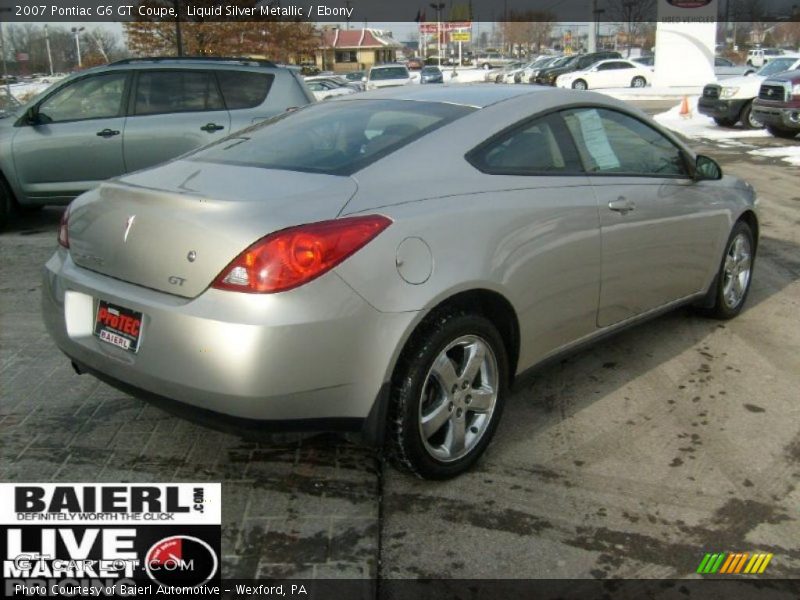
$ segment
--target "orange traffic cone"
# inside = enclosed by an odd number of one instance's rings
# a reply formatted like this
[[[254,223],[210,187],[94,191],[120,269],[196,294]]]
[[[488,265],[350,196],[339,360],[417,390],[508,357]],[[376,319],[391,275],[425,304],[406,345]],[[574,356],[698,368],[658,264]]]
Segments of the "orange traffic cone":
[[[692,118],[692,112],[689,105],[688,97],[684,96],[680,106],[680,110],[679,113],[681,117],[686,118]]]

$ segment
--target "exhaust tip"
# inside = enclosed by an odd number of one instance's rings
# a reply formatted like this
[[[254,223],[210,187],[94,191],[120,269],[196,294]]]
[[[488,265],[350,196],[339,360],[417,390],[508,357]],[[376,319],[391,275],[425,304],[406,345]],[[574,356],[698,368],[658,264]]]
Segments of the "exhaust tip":
[[[71,365],[73,369],[77,375],[81,375],[85,373],[85,371],[81,369],[81,368],[75,361],[71,361]]]

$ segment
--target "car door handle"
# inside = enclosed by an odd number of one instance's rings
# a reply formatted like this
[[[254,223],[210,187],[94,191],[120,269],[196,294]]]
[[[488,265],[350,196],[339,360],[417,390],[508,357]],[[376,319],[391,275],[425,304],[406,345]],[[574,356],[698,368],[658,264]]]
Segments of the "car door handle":
[[[620,197],[616,200],[608,202],[608,208],[613,211],[618,212],[624,215],[625,214],[635,209],[635,203],[631,201],[624,197]]]
[[[215,124],[216,123],[209,123],[204,126],[200,128],[200,129],[209,133],[211,133],[224,129],[224,126]]]
[[[114,130],[107,128],[105,129],[100,131],[96,134],[97,136],[107,138],[115,136],[120,134],[120,130]]]

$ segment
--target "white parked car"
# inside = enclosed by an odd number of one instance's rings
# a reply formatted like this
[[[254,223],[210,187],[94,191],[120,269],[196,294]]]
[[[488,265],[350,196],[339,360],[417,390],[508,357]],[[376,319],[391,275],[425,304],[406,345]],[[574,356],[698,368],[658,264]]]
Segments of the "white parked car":
[[[567,73],[558,77],[556,81],[556,87],[579,89],[581,90],[603,88],[630,87],[644,87],[650,83],[652,76],[652,71],[645,66],[629,60],[619,59],[608,59],[597,62],[584,70]]]
[[[413,80],[406,66],[402,65],[395,65],[384,65],[374,66],[370,69],[365,82],[367,90],[370,90],[387,87],[407,85]]]
[[[350,87],[344,87],[335,85],[334,83],[322,80],[318,80],[316,81],[306,81],[306,86],[312,91],[317,101],[325,100],[334,97],[350,95],[356,93],[356,90]]]

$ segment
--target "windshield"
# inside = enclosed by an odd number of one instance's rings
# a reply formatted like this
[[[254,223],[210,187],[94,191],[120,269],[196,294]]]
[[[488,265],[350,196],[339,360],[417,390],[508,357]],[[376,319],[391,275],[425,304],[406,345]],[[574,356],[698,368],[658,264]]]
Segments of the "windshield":
[[[195,152],[188,159],[207,162],[338,175],[349,175],[436,129],[472,112],[474,108],[450,104],[396,100],[356,100],[354,101],[312,104],[298,111],[287,113],[246,129]]]
[[[405,67],[391,67],[389,68],[381,68],[373,69],[370,73],[370,79],[375,80],[400,79],[409,78],[409,73]]]
[[[567,66],[577,60],[578,56],[564,56],[555,61],[550,67],[560,67]]]
[[[785,71],[790,69],[794,63],[799,59],[796,58],[778,58],[772,60],[761,68],[757,73],[759,75],[766,76]]]

